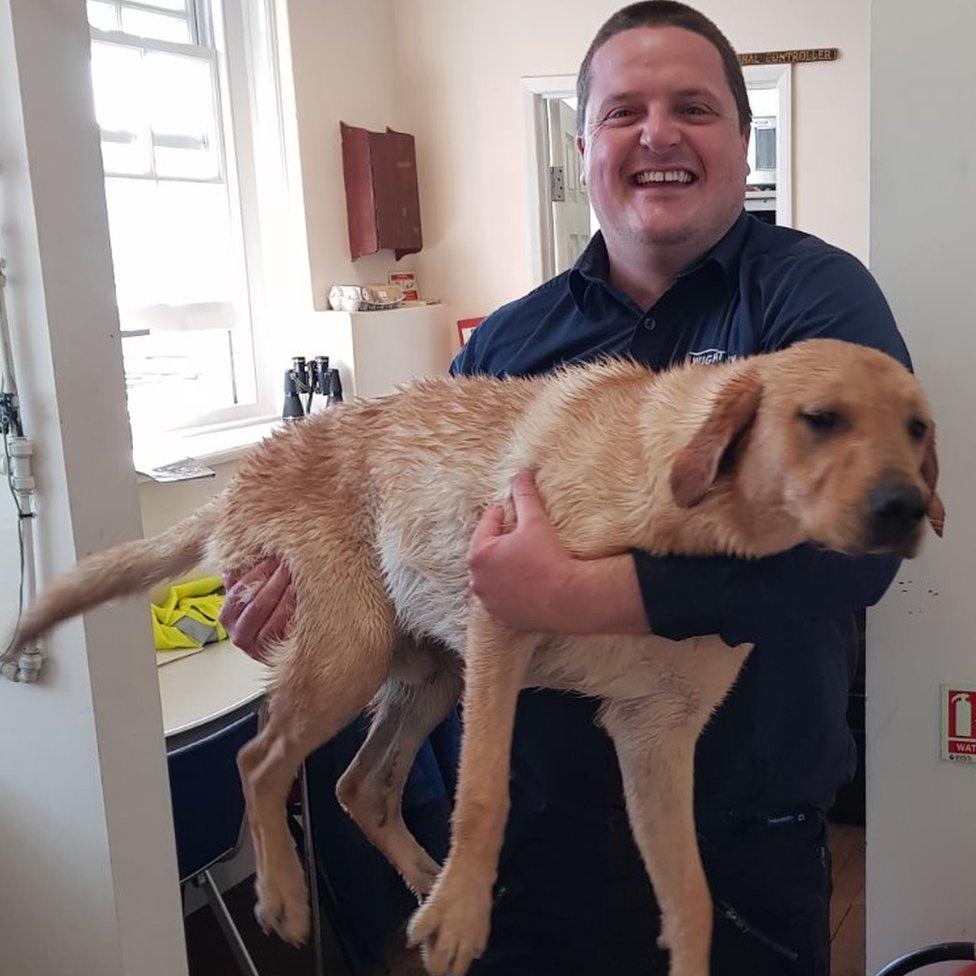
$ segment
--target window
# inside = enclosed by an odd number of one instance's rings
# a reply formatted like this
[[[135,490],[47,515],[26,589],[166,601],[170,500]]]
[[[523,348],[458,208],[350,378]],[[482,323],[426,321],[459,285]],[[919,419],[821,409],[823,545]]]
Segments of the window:
[[[228,59],[244,52],[227,51],[220,0],[87,0],[92,42],[92,78],[101,143],[130,418],[136,443],[161,431],[246,419],[269,413],[270,401],[262,405],[256,381],[244,231],[253,231],[242,211],[239,174],[252,164],[249,145],[234,128]]]
[[[753,119],[753,133],[755,144],[756,170],[762,172],[771,172],[775,180],[776,160],[776,117],[767,117]]]

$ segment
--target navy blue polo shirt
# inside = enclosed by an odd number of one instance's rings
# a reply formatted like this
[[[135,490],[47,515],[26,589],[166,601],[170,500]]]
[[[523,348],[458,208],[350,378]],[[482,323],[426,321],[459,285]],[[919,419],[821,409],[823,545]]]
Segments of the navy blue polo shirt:
[[[633,555],[651,631],[672,639],[718,633],[730,644],[751,640],[757,644],[732,692],[707,725],[696,751],[696,809],[768,816],[806,803],[827,810],[838,787],[853,774],[855,754],[846,716],[850,679],[856,660],[855,612],[878,601],[892,580],[899,561],[885,557],[853,557],[802,547],[761,560]],[[607,251],[598,232],[574,267],[484,319],[453,364],[452,372],[535,376],[562,364],[609,355],[628,355],[656,370],[687,360],[715,362],[783,348],[804,338],[829,337],[873,346],[910,366],[908,354],[885,299],[868,271],[851,255],[810,235],[761,222],[744,212],[712,250],[684,272],[651,308],[643,309],[609,283]],[[599,818],[623,806],[619,775],[608,738],[596,725],[593,701],[551,691],[528,691],[520,696],[512,763],[513,827],[534,808],[556,805],[579,818]]]

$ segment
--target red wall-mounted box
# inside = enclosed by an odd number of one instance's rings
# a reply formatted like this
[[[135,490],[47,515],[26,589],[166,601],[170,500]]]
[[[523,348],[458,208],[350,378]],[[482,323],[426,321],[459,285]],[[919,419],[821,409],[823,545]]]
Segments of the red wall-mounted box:
[[[384,132],[374,132],[340,122],[350,248],[353,260],[386,248],[394,250],[396,259],[422,250],[422,240],[415,146],[414,136],[389,129]]]

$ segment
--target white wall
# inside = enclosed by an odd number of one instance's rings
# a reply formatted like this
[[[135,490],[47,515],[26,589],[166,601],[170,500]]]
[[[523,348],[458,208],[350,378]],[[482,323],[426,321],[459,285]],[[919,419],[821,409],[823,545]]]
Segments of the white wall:
[[[130,600],[62,626],[44,643],[48,658],[42,683],[30,686],[0,682],[0,941],[3,973],[43,976],[71,973],[105,976],[179,976],[186,973],[159,700],[143,608]],[[127,426],[98,139],[92,104],[84,5],[75,0],[0,0],[0,248],[8,261],[8,295],[14,353],[28,434],[36,439],[38,574],[42,583],[86,553],[133,536],[139,527]],[[0,617],[8,627],[15,613],[16,576],[5,575],[0,600]],[[4,510],[3,545],[12,543],[11,512]]]
[[[339,123],[344,122],[378,131],[401,126],[396,107],[396,83],[394,71],[394,26],[391,0],[287,0],[288,39],[300,155],[314,308],[328,309],[327,293],[333,283],[386,282],[389,270],[413,269],[414,255],[397,262],[389,249],[352,262],[349,251]],[[418,145],[418,156],[425,151]]]
[[[526,149],[520,76],[575,73],[595,30],[621,4],[615,0],[464,0],[395,0],[398,108],[406,129],[417,136],[425,247],[415,260],[423,287],[449,300],[458,318],[485,313],[527,291],[531,284],[525,155]],[[797,66],[794,75],[795,224],[866,259],[868,240],[868,0],[825,0],[814,5],[803,0],[703,0],[695,4],[718,23],[736,48],[743,51],[835,46],[842,52],[838,62]]]
[[[203,505],[226,486],[238,466],[236,461],[212,465],[216,474],[214,478],[175,483],[160,483],[146,481],[139,484],[138,491],[142,523],[142,534],[147,537],[160,533]]]
[[[940,0],[921,15],[912,0],[887,0],[872,6],[871,133],[871,266],[891,304],[912,351],[918,373],[930,397],[939,426],[942,495],[949,514],[945,539],[931,540],[921,558],[904,566],[897,584],[869,622],[867,693],[868,795],[868,972],[899,952],[929,942],[976,938],[976,835],[973,830],[976,801],[976,766],[938,760],[939,683],[965,682],[976,687],[976,619],[973,596],[976,573],[976,524],[971,503],[974,468],[972,445],[976,397],[971,368],[976,358],[976,277],[973,272],[976,207],[976,118],[967,101],[976,84],[976,7],[968,0]]]

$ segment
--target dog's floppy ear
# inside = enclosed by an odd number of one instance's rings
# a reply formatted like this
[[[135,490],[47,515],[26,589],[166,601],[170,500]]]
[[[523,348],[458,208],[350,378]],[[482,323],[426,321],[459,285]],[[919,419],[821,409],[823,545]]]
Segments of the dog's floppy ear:
[[[935,442],[935,434],[934,429],[929,432],[925,455],[921,467],[921,475],[930,491],[930,495],[926,510],[927,517],[937,536],[943,537],[946,514],[943,504],[936,490],[939,470]]]
[[[671,470],[671,488],[676,504],[683,508],[691,508],[700,502],[717,477],[723,457],[738,436],[745,431],[754,418],[762,396],[762,384],[756,370],[746,369],[733,376],[719,392],[715,399],[708,417],[686,446],[678,454]]]

